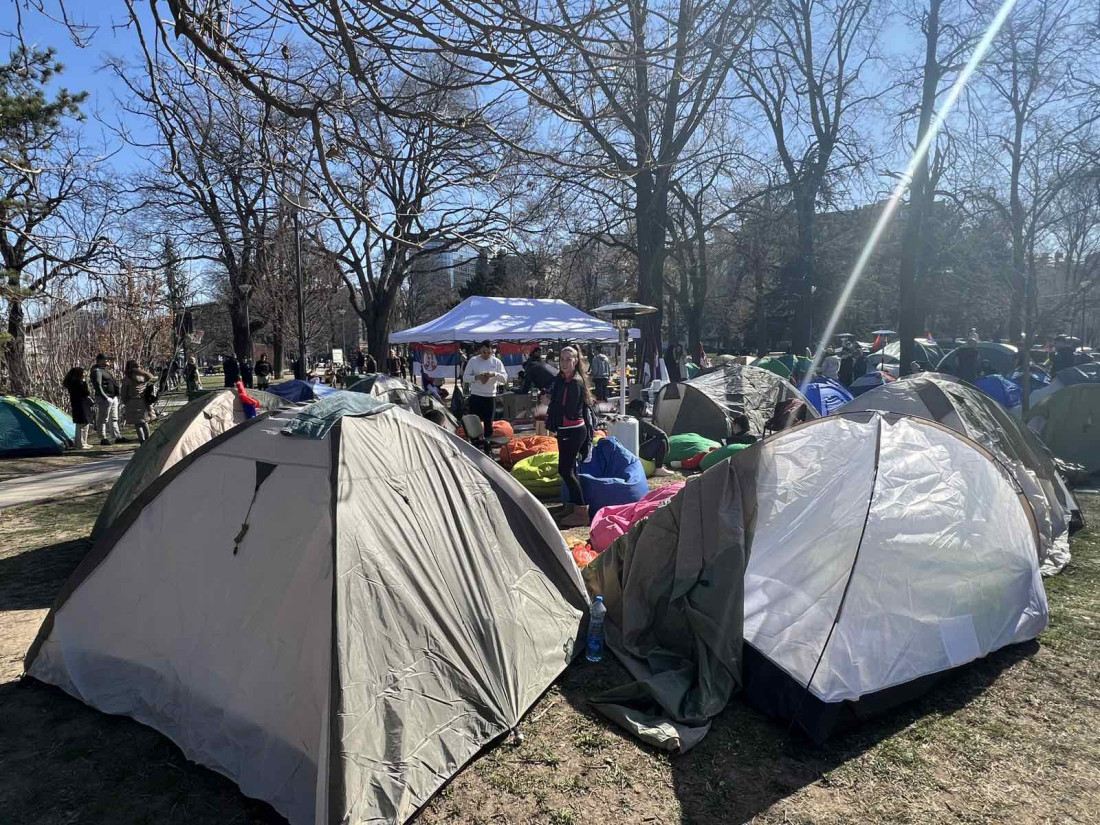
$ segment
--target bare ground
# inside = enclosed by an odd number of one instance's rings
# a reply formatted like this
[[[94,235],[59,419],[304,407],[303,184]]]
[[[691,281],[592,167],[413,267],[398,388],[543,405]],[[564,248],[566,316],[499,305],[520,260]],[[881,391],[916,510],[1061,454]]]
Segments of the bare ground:
[[[690,754],[674,759],[639,744],[592,714],[584,697],[625,680],[625,672],[612,662],[573,665],[533,708],[522,726],[524,742],[491,747],[430,802],[420,816],[420,823],[777,823],[1092,823],[1100,819],[1100,535],[1095,527],[1073,538],[1074,563],[1047,585],[1053,623],[1037,644],[1003,651],[955,673],[924,698],[817,749],[736,700],[716,719],[711,734]],[[57,589],[87,550],[83,539],[105,495],[100,492],[71,500],[8,510],[0,518],[0,823],[282,823],[268,806],[243,797],[230,781],[185,760],[169,740],[131,720],[98,713],[54,689],[18,679],[21,658]],[[1100,497],[1088,496],[1084,502],[1094,524],[1100,522]]]

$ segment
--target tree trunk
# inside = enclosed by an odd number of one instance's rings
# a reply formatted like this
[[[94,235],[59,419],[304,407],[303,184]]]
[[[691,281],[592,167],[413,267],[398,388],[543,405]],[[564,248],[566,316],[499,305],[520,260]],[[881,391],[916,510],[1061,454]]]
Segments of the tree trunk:
[[[703,307],[699,304],[685,309],[683,314],[687,332],[689,351],[693,357],[697,353],[701,343]]]
[[[26,339],[25,322],[22,299],[11,295],[8,300],[9,304],[7,331],[9,339],[3,344],[9,379],[9,387],[11,394],[18,396],[27,395],[30,391],[30,381],[26,360],[25,345]]]
[[[802,193],[795,197],[798,231],[798,271],[800,275],[798,286],[799,299],[796,308],[791,340],[793,354],[800,355],[813,344],[811,332],[813,288],[815,281],[815,208],[813,196],[809,193]]]
[[[246,357],[250,355],[248,351],[248,343],[249,339],[244,306],[242,301],[232,299],[226,303],[230,316],[232,345],[234,353],[239,363],[243,364]]]
[[[658,376],[657,363],[661,346],[661,333],[663,317],[663,298],[665,245],[668,189],[657,185],[651,172],[644,170],[636,176],[636,196],[635,215],[638,255],[638,303],[656,307],[656,312],[640,317],[639,326],[641,334],[638,365],[639,379],[644,373],[644,367],[648,362],[652,376]]]

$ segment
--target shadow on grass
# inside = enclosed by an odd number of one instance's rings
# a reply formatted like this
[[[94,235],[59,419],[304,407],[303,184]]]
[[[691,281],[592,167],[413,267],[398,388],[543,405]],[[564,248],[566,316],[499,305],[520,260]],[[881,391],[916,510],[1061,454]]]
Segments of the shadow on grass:
[[[698,746],[684,755],[669,757],[675,794],[680,805],[682,825],[731,825],[748,822],[788,796],[817,781],[845,763],[860,756],[912,724],[930,716],[950,716],[970,703],[996,681],[1003,671],[1040,649],[1033,641],[1000,650],[983,659],[948,673],[922,697],[897,707],[859,727],[835,737],[818,747],[798,732],[788,730],[788,723],[770,720],[737,696],[713,721],[711,731]],[[593,665],[581,661],[573,665],[563,678],[560,688],[565,699],[579,712],[624,740],[634,742],[629,735],[595,712],[587,703],[587,697],[630,680],[626,671],[614,661]]]
[[[8,556],[0,557],[0,611],[49,608],[53,605],[57,592],[90,549],[91,543],[86,537],[47,545]]]
[[[5,825],[70,822],[107,823],[172,823],[202,825],[237,823],[282,823],[286,821],[266,804],[244,797],[230,780],[186,760],[181,751],[165,737],[129,718],[107,715],[86,706],[59,690],[29,679],[0,685],[0,809]]]

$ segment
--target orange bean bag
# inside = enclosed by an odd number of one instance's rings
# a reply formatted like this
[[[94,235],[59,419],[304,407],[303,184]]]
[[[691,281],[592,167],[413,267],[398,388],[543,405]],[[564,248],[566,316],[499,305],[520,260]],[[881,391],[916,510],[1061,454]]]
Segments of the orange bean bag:
[[[530,436],[513,440],[501,448],[499,455],[500,462],[505,468],[510,469],[519,461],[529,456],[541,453],[558,452],[557,442],[555,438],[547,436]]]

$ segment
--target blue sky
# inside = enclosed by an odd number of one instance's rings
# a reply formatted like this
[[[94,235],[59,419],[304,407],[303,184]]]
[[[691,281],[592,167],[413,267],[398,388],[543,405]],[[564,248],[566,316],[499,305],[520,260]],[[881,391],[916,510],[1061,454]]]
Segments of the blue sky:
[[[105,144],[114,154],[112,165],[121,172],[129,172],[144,164],[139,154],[126,145],[103,124],[117,124],[120,113],[117,100],[127,92],[111,71],[101,68],[107,56],[135,57],[139,49],[137,38],[133,31],[125,27],[128,17],[124,6],[118,2],[88,3],[67,3],[70,18],[96,29],[87,47],[78,46],[64,26],[36,13],[25,11],[23,17],[23,38],[29,45],[41,48],[53,47],[66,69],[52,85],[89,93],[83,108],[87,117],[83,130],[87,141],[93,146]],[[10,48],[15,42],[10,37],[4,45]],[[131,119],[127,122],[131,127],[142,126]]]

